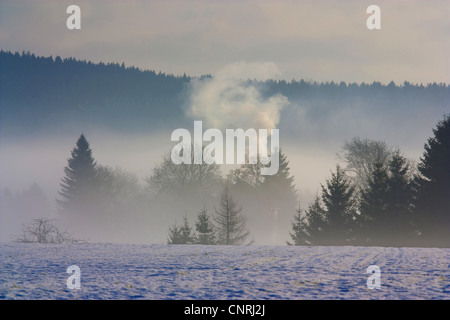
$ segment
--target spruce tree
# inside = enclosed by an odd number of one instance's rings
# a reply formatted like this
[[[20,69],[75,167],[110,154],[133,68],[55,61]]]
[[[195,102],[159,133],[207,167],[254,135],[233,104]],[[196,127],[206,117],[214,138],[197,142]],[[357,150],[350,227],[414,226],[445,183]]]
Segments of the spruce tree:
[[[294,219],[292,222],[292,232],[290,235],[293,242],[287,244],[300,245],[317,245],[328,244],[325,235],[325,228],[326,224],[324,211],[320,203],[320,197],[316,196],[313,202],[309,204],[308,208],[303,215],[300,208],[296,209],[297,213],[294,215]]]
[[[328,242],[328,238],[326,234],[327,226],[326,214],[324,210],[321,205],[321,201],[319,197],[320,196],[316,196],[313,202],[309,206],[306,212],[306,216],[308,221],[308,233],[311,244],[316,245],[325,245],[329,244]]]
[[[62,179],[60,185],[61,189],[59,192],[60,198],[56,200],[59,207],[59,211],[64,213],[69,212],[76,212],[79,214],[88,214],[95,201],[96,175],[96,162],[93,157],[89,143],[82,133],[71,153],[71,158],[68,159],[68,164],[64,169],[65,176]]]
[[[293,218],[293,221],[291,222],[292,232],[290,232],[290,236],[293,241],[292,243],[288,241],[287,244],[290,245],[294,245],[298,246],[305,245],[309,245],[311,244],[309,240],[309,235],[307,231],[308,226],[308,222],[307,218],[303,215],[302,214],[301,208],[297,208],[299,209],[296,209],[296,213]]]
[[[183,219],[183,223],[181,227],[180,228],[182,240],[182,243],[186,244],[190,244],[194,243],[194,237],[192,232],[192,228],[189,224],[187,217],[185,216]]]
[[[277,173],[273,175],[266,175],[262,186],[266,191],[267,195],[268,195],[273,199],[284,199],[293,201],[295,205],[296,197],[296,189],[294,183],[294,177],[290,173],[289,162],[286,155],[280,151],[279,156],[279,169]]]
[[[356,210],[354,196],[355,189],[341,168],[337,165],[336,172],[326,182],[326,186],[322,186],[322,192],[321,196],[317,195],[314,200],[308,207],[303,216],[298,209],[292,224],[293,233],[290,235],[295,245],[338,245],[349,244],[354,241],[356,224]]]
[[[258,156],[257,163],[253,164],[245,163],[235,170],[231,170],[227,177],[227,184],[230,192],[233,196],[233,200],[245,207],[248,221],[258,233],[254,235],[257,236],[264,237],[264,242],[268,239],[267,235],[270,229],[274,226],[272,214],[264,200],[264,195],[262,191],[262,186],[264,182],[265,176],[261,174],[261,170],[264,166]]]
[[[389,232],[392,245],[407,245],[412,236],[413,230],[412,218],[413,196],[412,182],[410,180],[410,168],[405,157],[402,156],[398,150],[393,153],[389,165],[387,204],[388,215],[386,223],[383,227],[385,232]]]
[[[289,162],[286,155],[280,149],[279,154],[279,167],[278,172],[273,175],[266,175],[261,185],[260,192],[261,197],[259,202],[262,207],[261,213],[265,213],[265,217],[261,214],[259,218],[261,222],[263,222],[267,234],[271,234],[274,242],[278,244],[282,243],[279,230],[286,232],[289,230],[289,220],[297,205],[297,193],[293,177],[290,172]]]
[[[443,120],[439,121],[435,129],[433,129],[434,136],[429,138],[424,147],[425,151],[419,163],[418,168],[420,174],[416,180],[417,187],[416,216],[416,220],[419,224],[419,228],[425,245],[442,246],[450,247],[450,144],[450,115],[445,115]]]
[[[199,212],[199,213],[197,217],[196,228],[197,234],[196,239],[196,243],[206,245],[211,245],[215,243],[214,227],[210,220],[210,216],[209,216],[205,207]]]
[[[344,171],[337,164],[335,173],[332,173],[331,179],[326,181],[326,186],[322,186],[322,199],[324,206],[324,210],[326,225],[326,233],[329,238],[331,244],[347,244],[354,235],[356,212],[354,200],[354,195],[355,189],[351,184],[350,180],[346,176]]]
[[[184,244],[183,242],[183,238],[182,234],[181,227],[175,224],[169,228],[168,244]]]
[[[193,244],[194,242],[194,237],[192,232],[192,228],[189,224],[188,220],[186,216],[184,216],[183,220],[183,224],[180,226],[176,225],[176,224],[171,227],[169,227],[169,235],[168,244]]]
[[[367,186],[361,193],[360,209],[362,228],[362,235],[370,244],[379,244],[385,240],[388,235],[383,227],[388,223],[388,199],[389,195],[388,176],[388,171],[384,164],[380,162],[375,162],[372,169],[372,173],[368,181]]]

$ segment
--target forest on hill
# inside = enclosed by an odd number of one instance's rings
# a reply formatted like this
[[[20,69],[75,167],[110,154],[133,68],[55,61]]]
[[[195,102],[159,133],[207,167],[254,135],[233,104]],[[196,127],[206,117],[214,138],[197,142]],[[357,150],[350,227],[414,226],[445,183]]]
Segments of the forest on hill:
[[[35,134],[45,131],[60,130],[62,126],[78,125],[107,128],[123,132],[143,131],[148,132],[168,127],[172,129],[189,123],[184,111],[189,94],[189,83],[193,78],[186,75],[178,76],[126,66],[122,63],[94,63],[73,58],[49,57],[41,57],[29,52],[20,52],[0,51],[0,130],[2,135],[20,135]],[[360,83],[273,80],[260,81],[252,79],[247,79],[251,85],[258,87],[262,94],[269,96],[280,94],[288,98],[290,104],[281,111],[280,127],[287,133],[295,133],[295,126],[291,122],[300,107],[307,122],[319,121],[339,110],[371,114],[389,112],[392,118],[406,112],[415,114],[424,108],[441,110],[449,102],[450,90],[449,85],[440,83],[416,84],[406,82],[402,84]]]

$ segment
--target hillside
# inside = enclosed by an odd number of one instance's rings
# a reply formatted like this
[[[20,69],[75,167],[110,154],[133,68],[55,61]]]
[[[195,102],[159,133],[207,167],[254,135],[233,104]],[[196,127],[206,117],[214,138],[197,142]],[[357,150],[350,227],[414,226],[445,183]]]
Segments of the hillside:
[[[187,119],[182,110],[189,100],[189,82],[192,78],[185,76],[179,77],[115,63],[94,63],[73,58],[62,59],[58,57],[39,57],[29,52],[17,53],[0,51],[0,134],[5,135],[26,135],[44,132],[59,132],[62,127],[102,127],[117,131],[131,132],[136,131],[150,132],[156,129],[180,127]],[[268,81],[263,82],[249,81],[266,95],[281,94],[289,99],[290,105],[282,111],[280,125],[289,134],[301,134],[306,126],[299,126],[296,121],[303,123],[326,123],[343,115],[363,115],[373,120],[398,122],[399,118],[415,117],[425,110],[428,115],[433,114],[432,123],[436,121],[436,115],[441,116],[444,111],[449,109],[450,87],[445,84],[413,84],[406,82],[398,86],[392,82],[386,85],[376,82],[369,84],[301,81]]]
[[[96,64],[71,58],[63,60],[59,57],[37,57],[30,53],[14,54],[2,51],[0,55],[1,113],[0,125],[3,133],[20,133],[23,129],[31,133],[68,123],[77,124],[88,122],[93,125],[102,125],[116,129],[150,128],[167,119],[173,121],[180,118],[179,97],[185,83],[190,80],[186,77],[177,77],[151,71],[143,71],[136,68],[117,64]]]

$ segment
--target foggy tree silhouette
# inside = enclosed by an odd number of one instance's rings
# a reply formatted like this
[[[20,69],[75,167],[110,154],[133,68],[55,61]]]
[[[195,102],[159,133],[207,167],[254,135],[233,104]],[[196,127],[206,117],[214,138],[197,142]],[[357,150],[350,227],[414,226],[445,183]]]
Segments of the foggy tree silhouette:
[[[168,244],[193,244],[195,241],[191,225],[190,227],[189,222],[186,216],[184,216],[183,219],[183,224],[179,226],[175,225],[169,228],[169,235]]]
[[[143,192],[139,184],[137,176],[120,168],[112,168],[107,166],[96,164],[96,182],[98,186],[97,190],[98,194],[98,200],[105,208],[103,209],[110,211],[130,211],[130,204],[140,201],[139,199]]]
[[[417,197],[415,213],[421,234],[422,243],[426,245],[441,246],[450,247],[450,142],[450,115],[446,114],[433,130],[433,136],[429,138],[427,142],[424,146],[425,151],[419,162],[418,167],[420,174],[416,179],[417,189]]]
[[[64,213],[75,213],[85,215],[89,214],[95,201],[95,193],[97,185],[96,176],[97,178],[96,162],[93,158],[89,143],[83,134],[81,134],[74,148],[71,153],[71,158],[68,159],[68,164],[64,169],[65,176],[62,179],[60,185],[61,189],[59,192],[60,198],[56,200],[59,207],[59,212]]]
[[[389,148],[385,142],[370,140],[366,138],[355,137],[350,141],[346,141],[343,148],[338,154],[339,158],[346,163],[345,171],[352,173],[351,177],[360,191],[367,187],[367,184],[372,174],[373,165],[376,161],[387,165],[392,155],[393,151]]]
[[[397,246],[412,246],[416,245],[437,246],[449,246],[448,239],[450,224],[449,210],[450,178],[449,172],[450,160],[450,152],[449,115],[440,121],[434,130],[435,136],[429,139],[419,166],[420,176],[414,176],[410,162],[397,150],[390,151],[389,159],[382,158],[372,163],[367,181],[362,183],[365,187],[358,193],[342,169],[338,165],[336,171],[322,188],[322,194],[316,197],[305,211],[298,209],[291,222],[292,231],[290,235],[294,245],[319,245],[342,244]],[[417,233],[422,234],[418,239]]]
[[[257,164],[243,164],[238,168],[229,172],[228,178],[232,183],[236,190],[239,188],[243,190],[243,191],[252,189],[257,190],[262,184],[264,180],[264,176],[261,174],[261,170],[263,167],[262,163],[258,160]]]
[[[81,134],[71,152],[71,156],[67,161],[67,165],[64,169],[65,176],[61,179],[59,196],[56,200],[58,211],[74,233],[92,241],[118,239],[127,239],[138,221],[142,221],[146,207],[142,189],[136,176],[120,168],[113,169],[97,163],[94,159],[90,145],[84,134]]]
[[[202,163],[200,164],[193,164],[194,154],[192,151],[191,156],[192,159],[191,164],[180,163],[182,164],[175,164],[172,160],[169,152],[163,157],[162,162],[155,166],[151,176],[146,179],[148,189],[152,192],[154,196],[160,199],[168,198],[170,202],[175,197],[180,199],[195,201],[197,206],[199,201],[205,202],[218,194],[222,183],[222,178],[219,165]]]
[[[400,154],[400,150],[392,151],[391,159],[385,164],[384,162],[375,162],[372,166],[371,175],[365,184],[366,186],[361,192],[361,197],[359,206],[360,214],[358,221],[361,227],[359,235],[361,244],[365,244],[389,246],[395,246],[408,245],[413,239],[413,235],[414,229],[412,216],[413,200],[413,185],[411,180],[410,167],[406,158]]]
[[[185,216],[183,219],[183,223],[180,228],[182,238],[182,242],[186,244],[190,244],[194,243],[194,236],[192,231],[192,227],[189,224],[187,217]]]
[[[287,242],[290,245],[318,245],[327,243],[325,230],[326,226],[325,215],[324,211],[320,203],[320,198],[317,194],[313,201],[308,205],[308,209],[303,214],[300,207],[296,210],[297,212],[294,216],[293,221],[291,222],[292,232],[289,234],[294,243]]]
[[[227,181],[229,190],[235,201],[236,201],[246,208],[246,212],[249,224],[253,226],[255,231],[254,236],[267,237],[269,231],[274,225],[272,217],[271,207],[266,204],[262,188],[265,176],[261,174],[261,169],[266,165],[263,165],[258,156],[257,163],[253,164],[247,163],[243,164],[238,168],[229,172],[226,181]]]
[[[237,205],[232,198],[228,185],[226,186],[222,194],[219,207],[215,211],[216,213],[214,218],[218,244],[231,245],[241,245],[246,241],[250,234],[246,225],[246,219],[241,215],[242,207],[237,207]]]
[[[279,153],[279,169],[277,173],[273,175],[265,175],[260,188],[261,197],[260,202],[263,206],[261,212],[266,212],[266,218],[260,215],[258,219],[266,224],[262,230],[268,233],[277,231],[279,229],[289,229],[289,221],[296,206],[297,202],[297,193],[293,177],[290,172],[289,162],[287,159],[287,155],[280,150]],[[279,234],[275,234],[274,237],[279,237]],[[278,242],[279,238],[274,240]]]
[[[326,223],[325,230],[331,244],[340,245],[349,244],[354,234],[356,226],[355,224],[356,214],[355,200],[354,199],[355,189],[341,167],[337,164],[335,173],[332,172],[331,179],[326,180],[326,186],[321,185],[322,191],[322,201],[324,205],[324,214]]]
[[[384,228],[389,222],[388,217],[388,200],[389,196],[388,181],[388,170],[383,162],[375,162],[373,165],[371,177],[368,179],[367,186],[361,193],[360,210],[362,225],[362,235],[369,244],[379,244],[389,235]]]
[[[109,167],[97,163],[96,168],[96,181],[95,196],[96,202],[95,207],[96,211],[97,225],[102,231],[104,237],[109,236],[118,237],[121,233],[125,238],[127,233],[132,232],[133,228],[144,214],[148,212],[144,199],[144,191],[140,185],[137,176],[120,168],[113,169]]]
[[[294,177],[290,173],[289,162],[286,155],[280,149],[279,154],[279,169],[277,173],[273,175],[265,175],[261,187],[266,199],[269,197],[273,200],[279,199],[283,202],[289,201],[295,205],[296,199],[296,190],[294,182]]]
[[[293,242],[286,241],[288,245],[297,245],[295,246],[309,245],[311,244],[309,240],[310,236],[308,228],[309,226],[308,222],[310,221],[307,216],[302,215],[302,211],[300,207],[295,211],[297,212],[294,216],[291,222],[291,226],[292,230],[289,234]]]
[[[227,180],[230,182],[230,190],[234,198],[246,208],[246,213],[249,221],[257,232],[256,234],[278,243],[282,243],[280,236],[284,236],[282,232],[289,230],[289,222],[293,210],[295,210],[297,199],[297,192],[294,183],[294,176],[291,175],[287,155],[280,150],[279,153],[279,169],[277,173],[273,175],[261,175],[261,169],[271,164],[263,165],[259,159],[256,164],[243,164],[238,168],[229,172]]]
[[[197,235],[196,236],[196,244],[210,245],[215,244],[214,226],[210,220],[210,217],[207,212],[207,210],[205,207],[197,214],[197,222],[195,223]]]
[[[169,233],[168,237],[167,244],[185,244],[183,241],[182,231],[181,230],[181,226],[174,224],[173,226],[169,227]]]
[[[413,185],[410,176],[410,171],[411,169],[406,158],[400,154],[400,150],[395,150],[389,163],[388,187],[387,202],[388,220],[384,226],[385,232],[390,235],[384,239],[392,243],[389,245],[395,245],[397,246],[406,245],[412,240],[414,229],[412,218],[413,200]]]
[[[303,215],[299,207],[292,223],[292,227],[293,231],[290,235],[295,245],[338,245],[353,244],[357,225],[356,227],[356,208],[354,199],[355,189],[341,167],[337,164],[336,172],[332,172],[331,179],[327,179],[326,186],[322,186],[322,193],[320,197],[317,195],[312,203],[311,202]]]

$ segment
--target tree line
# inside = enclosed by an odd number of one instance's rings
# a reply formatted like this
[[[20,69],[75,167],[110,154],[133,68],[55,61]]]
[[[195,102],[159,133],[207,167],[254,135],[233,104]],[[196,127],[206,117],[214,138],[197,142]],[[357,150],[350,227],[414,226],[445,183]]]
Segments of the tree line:
[[[292,223],[291,244],[298,245],[368,245],[391,246],[450,246],[450,116],[446,115],[433,131],[434,136],[428,139],[423,155],[416,167],[403,156],[399,150],[389,150],[385,144],[356,138],[344,148],[343,158],[347,165],[346,169],[338,165],[335,170],[321,188],[321,193],[317,194],[313,202],[305,209],[298,208]]]
[[[111,236],[122,232],[130,234],[137,225],[147,225],[146,216],[153,216],[155,225],[167,224],[168,243],[227,244],[248,244],[255,236],[257,241],[264,238],[290,239],[289,244],[300,245],[450,246],[450,116],[446,114],[433,130],[433,134],[424,145],[424,153],[417,164],[405,157],[398,148],[392,148],[382,142],[356,138],[346,143],[339,154],[340,161],[310,203],[303,207],[297,203],[297,192],[286,154],[280,149],[280,168],[277,174],[270,176],[261,175],[262,164],[243,164],[223,177],[218,164],[174,165],[168,152],[145,181],[145,186],[141,187],[136,176],[118,168],[114,169],[97,163],[87,140],[83,133],[78,139],[65,168],[57,200],[58,212],[75,231],[81,230],[93,233],[109,230]],[[1,196],[2,210],[19,206],[22,210],[47,210],[48,204],[41,190],[36,184],[16,196],[5,190]],[[185,214],[181,225],[172,223],[183,216],[183,212],[197,212],[194,230]],[[33,206],[34,198],[40,206]]]
[[[146,181],[146,191],[155,199],[168,203],[179,202],[183,207],[166,207],[165,211],[199,207],[214,204],[214,216],[209,216],[205,207],[198,213],[195,233],[185,216],[182,225],[174,225],[169,228],[169,243],[241,244],[248,240],[249,232],[243,211],[253,227],[267,234],[277,225],[290,222],[292,230],[290,234],[292,245],[318,245],[449,246],[450,209],[450,116],[446,115],[433,130],[434,136],[427,140],[424,153],[417,165],[403,156],[399,149],[389,148],[385,143],[357,138],[345,144],[340,157],[345,166],[338,165],[321,187],[321,191],[306,208],[299,207],[293,215],[296,204],[296,191],[286,154],[280,152],[280,171],[274,176],[261,176],[262,163],[244,165],[232,171],[223,179],[217,164],[174,165],[168,153]],[[75,216],[99,211],[98,206],[110,205],[109,211],[129,212],[130,210],[117,202],[126,195],[133,201],[137,195],[128,187],[134,183],[128,176],[96,164],[86,138],[81,134],[65,169],[65,176],[62,180],[58,204],[61,211]],[[99,203],[99,198],[108,200]],[[110,201],[117,201],[111,207]]]
[[[145,188],[139,188],[135,177],[119,169],[114,170],[97,163],[85,135],[83,133],[78,139],[64,170],[65,175],[61,180],[59,196],[57,200],[58,210],[71,226],[85,230],[97,226],[103,230],[109,227],[122,227],[126,224],[138,223],[143,216],[165,217],[155,223],[159,224],[178,219],[183,211],[191,212],[201,210],[202,216],[198,217],[197,236],[192,233],[186,217],[182,226],[174,225],[169,228],[169,243],[205,243],[206,238],[210,244],[241,244],[253,242],[248,226],[270,228],[273,223],[272,208],[276,206],[283,215],[276,221],[283,221],[287,226],[291,209],[295,207],[295,189],[290,174],[286,155],[282,153],[280,159],[280,169],[276,175],[266,177],[261,174],[262,164],[245,164],[231,172],[224,178],[218,164],[173,164],[169,153],[164,155],[161,162],[154,167],[151,175],[145,179]],[[209,217],[207,207],[214,212],[214,216]],[[212,230],[210,236],[206,234],[208,229]],[[212,219],[211,225],[204,221]]]
[[[41,57],[26,51],[20,53],[1,50],[0,55],[0,131],[11,136],[41,133],[54,127],[55,122],[63,125],[72,124],[76,127],[101,126],[124,132],[134,132],[138,130],[146,132],[164,129],[163,125],[174,127],[185,127],[191,123],[191,119],[186,118],[183,109],[188,99],[188,87],[192,77],[184,75],[177,76],[151,70],[145,70],[119,63],[94,62],[56,56]],[[278,94],[284,95],[293,104],[282,109],[280,126],[288,122],[299,108],[306,109],[306,121],[311,121],[324,114],[332,105],[334,112],[355,106],[370,114],[375,109],[382,114],[403,114],[405,109],[419,111],[425,105],[439,112],[446,107],[450,92],[450,86],[442,83],[413,84],[405,81],[401,84],[390,83],[385,85],[379,82],[368,83],[324,82],[297,80],[288,81],[280,80],[260,81],[249,79],[249,83],[268,97]],[[211,77],[209,74],[200,77]]]

